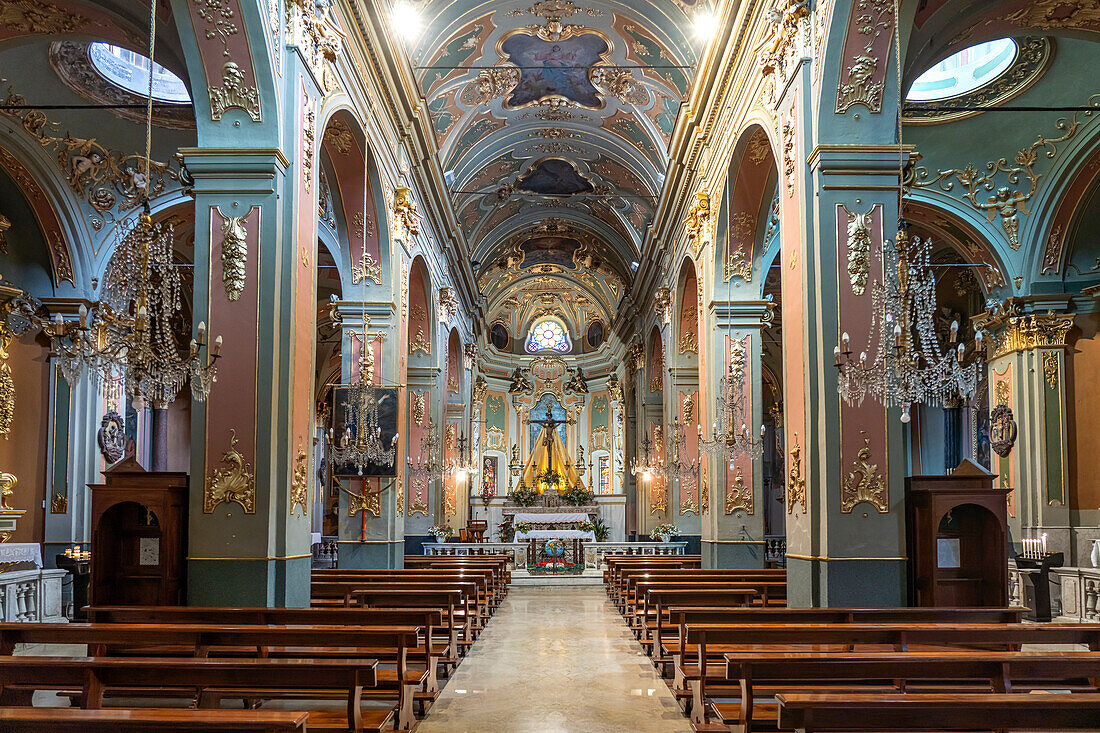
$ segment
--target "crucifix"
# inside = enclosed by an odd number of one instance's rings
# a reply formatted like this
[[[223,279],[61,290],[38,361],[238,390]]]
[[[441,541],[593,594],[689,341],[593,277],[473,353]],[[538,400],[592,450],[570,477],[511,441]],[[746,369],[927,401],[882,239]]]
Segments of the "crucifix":
[[[540,425],[548,431],[543,444],[547,448],[548,458],[548,474],[554,472],[552,447],[553,443],[552,437],[552,433],[559,426],[563,424],[568,424],[569,420],[558,420],[553,417],[550,405],[547,405],[545,418],[541,420],[530,419],[531,423]]]

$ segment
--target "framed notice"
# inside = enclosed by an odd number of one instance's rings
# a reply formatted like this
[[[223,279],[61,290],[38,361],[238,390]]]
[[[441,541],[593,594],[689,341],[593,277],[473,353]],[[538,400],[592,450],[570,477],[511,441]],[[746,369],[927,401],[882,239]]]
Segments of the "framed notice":
[[[956,569],[961,567],[960,552],[960,538],[937,538],[937,567],[943,569]]]

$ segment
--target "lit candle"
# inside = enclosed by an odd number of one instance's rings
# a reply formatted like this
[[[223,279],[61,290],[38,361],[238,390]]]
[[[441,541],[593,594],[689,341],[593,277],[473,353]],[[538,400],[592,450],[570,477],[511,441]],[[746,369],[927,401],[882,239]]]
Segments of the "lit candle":
[[[863,350],[860,354],[860,364],[861,368],[866,368],[867,356],[866,352]]]
[[[959,343],[957,349],[957,357],[959,362],[962,363],[965,355],[965,348],[964,344]]]
[[[840,367],[841,364],[841,351],[839,346],[834,346],[834,354],[835,364]]]
[[[902,339],[902,330],[900,324],[897,324],[894,326],[893,333],[896,347],[900,347]]]
[[[221,334],[215,340],[214,344],[213,355],[218,356],[223,343]]]
[[[958,321],[953,320],[950,326],[950,342],[955,343],[957,339],[957,335],[959,326]]]
[[[83,304],[81,304],[78,309],[79,317],[79,323],[82,328],[86,326],[87,314],[87,307]]]
[[[844,346],[844,350],[847,351],[848,345],[850,340],[848,332],[843,332],[842,337],[842,342]]]
[[[205,339],[206,325],[204,321],[200,321],[197,332],[197,341],[200,345],[203,344]]]
[[[1041,537],[1041,550],[1044,557],[1047,553],[1047,533],[1043,533]]]

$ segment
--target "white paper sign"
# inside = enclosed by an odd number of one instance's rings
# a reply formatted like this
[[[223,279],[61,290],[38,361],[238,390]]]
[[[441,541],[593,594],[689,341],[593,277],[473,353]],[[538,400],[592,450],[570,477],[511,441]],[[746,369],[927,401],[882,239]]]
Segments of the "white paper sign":
[[[956,538],[939,538],[937,541],[937,568],[958,568],[961,566],[960,557],[960,539]]]
[[[139,540],[139,565],[144,566],[155,566],[159,565],[159,537],[141,537]]]

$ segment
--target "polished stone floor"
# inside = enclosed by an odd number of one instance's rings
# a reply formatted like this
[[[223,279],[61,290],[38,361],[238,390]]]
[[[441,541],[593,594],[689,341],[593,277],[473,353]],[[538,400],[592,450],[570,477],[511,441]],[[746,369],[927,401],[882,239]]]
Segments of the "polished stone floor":
[[[666,686],[609,601],[602,586],[514,586],[419,728],[419,733],[573,733],[686,733],[691,729]]]

